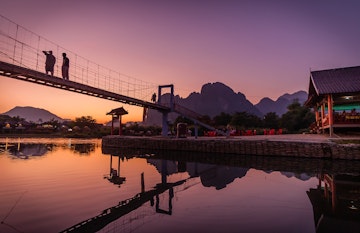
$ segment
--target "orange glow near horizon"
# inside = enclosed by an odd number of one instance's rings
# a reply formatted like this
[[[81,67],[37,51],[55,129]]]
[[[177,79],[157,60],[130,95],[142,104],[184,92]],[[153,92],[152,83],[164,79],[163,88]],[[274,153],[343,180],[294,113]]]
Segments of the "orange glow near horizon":
[[[122,116],[122,122],[137,121],[142,121],[143,109],[140,107],[128,105],[121,103],[102,99],[81,94],[30,83],[18,80],[14,80],[6,77],[0,77],[0,86],[5,81],[8,86],[11,86],[15,88],[4,89],[0,93],[0,99],[5,99],[7,100],[1,103],[1,112],[6,112],[17,106],[23,107],[28,106],[45,109],[63,119],[69,119],[74,120],[79,117],[86,116],[90,116],[98,122],[102,124],[111,121],[111,116],[105,114],[116,108],[123,106],[129,113],[129,114]],[[15,96],[13,95],[14,90],[23,90],[25,91],[19,91]],[[9,99],[7,96],[15,97],[15,99]],[[14,102],[18,104],[14,107]],[[37,105],[32,104],[37,102]]]

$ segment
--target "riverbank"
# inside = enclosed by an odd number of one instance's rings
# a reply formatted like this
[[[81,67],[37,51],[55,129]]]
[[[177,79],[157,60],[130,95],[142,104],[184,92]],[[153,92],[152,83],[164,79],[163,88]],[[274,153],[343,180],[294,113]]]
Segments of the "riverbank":
[[[149,153],[153,150],[182,151],[206,153],[231,154],[238,155],[280,156],[285,157],[309,158],[332,159],[360,160],[360,137],[356,136],[340,136],[331,138],[326,135],[304,134],[290,134],[288,135],[260,135],[256,136],[222,137],[200,137],[195,139],[194,137],[184,138],[145,137],[115,136],[105,136],[102,140],[102,147],[109,148],[129,148],[148,149]]]

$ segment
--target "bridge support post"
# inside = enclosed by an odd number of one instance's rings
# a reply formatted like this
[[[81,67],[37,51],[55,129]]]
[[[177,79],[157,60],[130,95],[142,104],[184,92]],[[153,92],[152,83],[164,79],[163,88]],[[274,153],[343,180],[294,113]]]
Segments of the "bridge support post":
[[[168,135],[168,114],[167,112],[163,112],[162,115],[162,135],[163,137],[167,137]]]
[[[194,134],[196,140],[198,137],[198,123],[196,120],[194,123],[194,132],[195,130]]]

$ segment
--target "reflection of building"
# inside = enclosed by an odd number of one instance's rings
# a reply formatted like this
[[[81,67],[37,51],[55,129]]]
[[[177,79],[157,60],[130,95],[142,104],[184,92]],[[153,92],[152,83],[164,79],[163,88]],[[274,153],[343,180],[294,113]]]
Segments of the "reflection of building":
[[[333,133],[333,128],[356,127],[360,127],[360,66],[352,67],[318,71],[312,71],[310,74],[310,79],[308,99],[305,104],[306,105],[314,108],[316,116],[316,127],[320,130],[329,129],[330,135]]]
[[[317,233],[328,232],[326,233],[339,232],[359,232],[360,226],[360,176],[344,175],[335,175],[323,174],[319,180],[319,185],[317,189],[310,189],[307,193],[313,206],[315,224]]]
[[[117,170],[112,167],[112,160],[113,156],[111,154],[110,159],[110,166],[109,175],[106,175],[104,178],[108,179],[110,182],[114,184],[119,186],[125,182],[126,181],[126,177],[121,177],[120,174],[120,156],[117,156],[118,158]]]

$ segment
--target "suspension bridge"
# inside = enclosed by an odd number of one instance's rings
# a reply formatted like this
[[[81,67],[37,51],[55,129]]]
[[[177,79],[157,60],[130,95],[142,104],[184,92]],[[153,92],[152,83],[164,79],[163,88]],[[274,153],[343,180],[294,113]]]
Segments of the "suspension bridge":
[[[102,66],[66,49],[55,43],[48,40],[4,17],[0,15],[0,76],[6,77],[74,92],[108,100],[141,107],[148,109],[154,109],[162,113],[162,135],[167,137],[168,129],[168,113],[175,112],[193,121],[196,125],[198,124],[211,130],[217,130],[212,127],[198,121],[201,115],[175,103],[174,98],[174,87],[172,84],[168,85],[157,85],[153,83],[143,81]],[[69,72],[70,81],[61,78],[61,62],[55,63],[53,76],[45,74],[45,57],[42,51],[52,51],[57,61],[62,61],[62,53],[66,53],[71,62]],[[163,94],[163,89],[170,89],[170,102],[165,103],[161,98]],[[154,93],[158,93],[158,99],[155,103],[149,101]],[[197,129],[195,134],[197,137]]]

